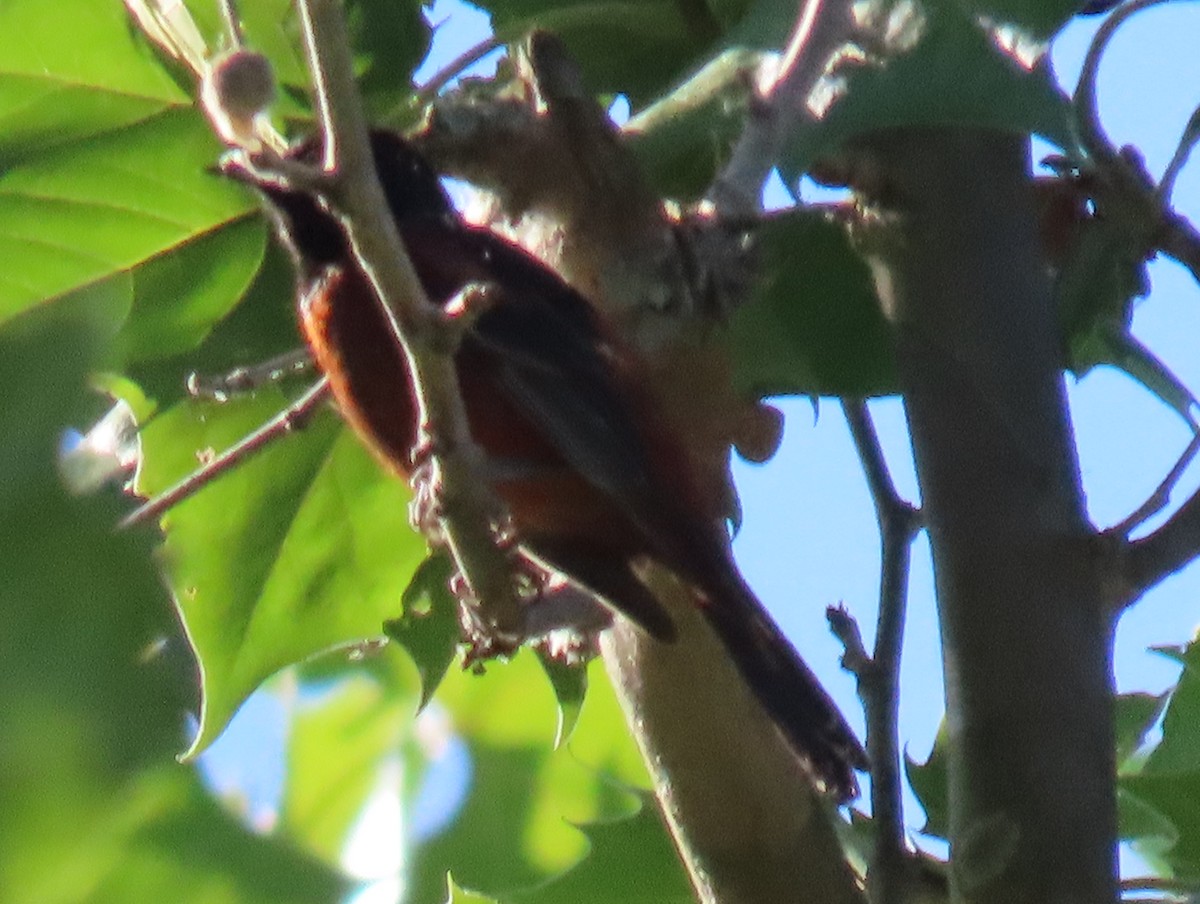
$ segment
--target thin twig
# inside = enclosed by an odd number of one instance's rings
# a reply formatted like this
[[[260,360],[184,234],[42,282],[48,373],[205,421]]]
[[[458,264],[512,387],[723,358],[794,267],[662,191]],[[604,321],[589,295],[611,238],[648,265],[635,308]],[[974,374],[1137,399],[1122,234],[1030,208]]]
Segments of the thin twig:
[[[801,120],[811,119],[806,100],[822,76],[835,53],[851,41],[856,31],[851,1],[847,0],[804,0],[776,76],[757,96],[746,125],[728,161],[706,194],[717,213],[738,215],[759,210],[761,189],[772,168],[777,162],[784,143]]]
[[[1159,193],[1161,200],[1165,203],[1169,202],[1178,178],[1189,160],[1191,153],[1200,137],[1200,109],[1196,109],[1191,115],[1173,155],[1165,168],[1159,184]]]
[[[1164,216],[1164,227],[1158,240],[1160,251],[1187,269],[1196,281],[1200,284],[1200,234],[1190,222],[1172,211],[1167,211]]]
[[[316,366],[307,348],[291,351],[254,365],[240,366],[224,374],[213,376],[208,376],[195,372],[189,373],[185,382],[186,390],[191,397],[212,401],[223,402],[236,395],[254,390],[264,385],[278,382],[290,377],[307,374]]]
[[[910,888],[910,860],[905,840],[898,724],[898,687],[912,541],[922,525],[919,511],[900,497],[890,476],[866,403],[861,400],[843,400],[843,408],[876,509],[881,538],[881,569],[880,596],[873,656],[866,657],[854,620],[844,611],[837,625],[831,613],[831,624],[847,648],[848,665],[860,663],[856,672],[867,721],[866,745],[871,762],[871,803],[877,838],[867,879],[869,900],[878,904],[904,901]]]
[[[1075,93],[1076,116],[1079,141],[1085,152],[1096,161],[1112,162],[1116,156],[1113,146],[1101,122],[1098,105],[1097,79],[1100,63],[1110,41],[1122,24],[1132,16],[1143,10],[1168,0],[1133,0],[1120,6],[1103,21],[1090,44],[1084,60]]]
[[[1165,578],[1186,566],[1200,554],[1200,490],[1191,496],[1157,529],[1144,537],[1129,543],[1125,551],[1121,568],[1122,578],[1119,599],[1128,605]]]
[[[1125,538],[1144,522],[1167,506],[1172,491],[1200,449],[1200,433],[1195,433],[1189,443],[1176,462],[1155,490],[1142,504],[1123,520],[1109,529],[1106,533]]]
[[[232,48],[243,48],[245,42],[241,19],[236,0],[219,0],[218,4],[228,40]]]
[[[299,429],[329,394],[328,380],[323,377],[292,404],[234,445],[162,493],[144,503],[119,522],[118,529],[126,529],[155,520],[172,507],[192,495],[224,473],[252,457],[281,436]]]
[[[415,92],[415,102],[421,106],[431,103],[446,84],[459,75],[467,68],[506,43],[505,39],[494,34],[488,38],[467,49],[441,68],[422,85]]]
[[[1191,897],[1200,894],[1200,884],[1195,881],[1172,877],[1145,876],[1122,879],[1120,883],[1120,888],[1123,893],[1134,891],[1148,891],[1168,893]]]
[[[1190,223],[1171,209],[1168,204],[1176,177],[1197,138],[1196,113],[1190,120],[1178,147],[1157,186],[1137,156],[1116,150],[1104,129],[1100,117],[1097,86],[1099,69],[1105,50],[1119,28],[1133,15],[1169,0],[1133,0],[1118,7],[1101,25],[1089,46],[1075,93],[1076,125],[1080,145],[1090,165],[1100,177],[1099,190],[1120,205],[1127,220],[1134,220],[1133,228],[1143,230],[1147,256],[1158,250],[1180,263],[1200,283],[1200,235]]]
[[[324,137],[324,186],[320,191],[340,217],[356,261],[371,284],[398,346],[405,354],[418,402],[420,424],[427,435],[421,445],[433,450],[432,463],[440,491],[442,530],[457,564],[478,604],[473,613],[497,639],[523,639],[523,612],[507,553],[496,544],[492,527],[503,510],[480,475],[482,455],[470,436],[447,330],[455,328],[428,299],[403,246],[376,175],[365,118],[354,78],[353,60],[339,0],[300,0],[299,5],[305,49],[314,80],[318,112]]]

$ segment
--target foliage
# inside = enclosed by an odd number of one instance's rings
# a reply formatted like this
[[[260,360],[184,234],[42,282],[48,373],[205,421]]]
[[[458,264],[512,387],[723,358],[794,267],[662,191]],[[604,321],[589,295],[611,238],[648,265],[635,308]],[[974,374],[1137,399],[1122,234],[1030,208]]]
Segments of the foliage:
[[[53,466],[60,430],[95,418],[104,404],[87,379],[144,392],[142,493],[158,492],[194,467],[198,451],[225,447],[287,403],[290,384],[220,405],[185,399],[181,377],[263,359],[298,343],[290,312],[291,277],[246,192],[211,173],[220,148],[192,103],[190,86],[134,32],[118,2],[11,0],[0,7],[0,260],[0,371],[8,396],[0,420],[0,704],[0,899],[16,901],[336,901],[349,888],[338,859],[359,812],[389,764],[400,763],[401,793],[410,803],[452,739],[467,746],[472,771],[465,801],[444,832],[403,839],[408,897],[422,903],[488,900],[453,883],[518,902],[620,901],[637,887],[656,901],[687,900],[687,885],[654,810],[631,794],[646,778],[602,669],[594,668],[572,733],[578,683],[562,694],[569,743],[555,751],[555,692],[529,653],[476,677],[447,668],[453,644],[419,538],[407,527],[405,494],[328,414],[172,510],[162,521],[166,539],[110,531],[125,500],[66,496]],[[660,188],[675,197],[696,198],[727,156],[745,111],[744,63],[785,40],[794,3],[779,0],[622,4],[535,0],[485,2],[500,36],[517,36],[534,25],[560,30],[584,66],[593,91],[624,94],[643,115],[634,143]],[[828,119],[787,148],[781,172],[792,183],[823,154],[880,126],[979,123],[1070,142],[1069,104],[1044,69],[1022,69],[977,24],[983,14],[1049,37],[1079,3],[928,1],[926,31],[891,65],[854,69]],[[741,386],[774,393],[878,395],[895,389],[890,337],[863,264],[834,220],[806,215],[780,218],[763,227],[765,274],[756,303],[738,316],[732,340]],[[1181,651],[1186,676],[1165,710],[1162,741],[1148,757],[1139,747],[1164,700],[1122,699],[1122,830],[1180,875],[1200,879],[1197,647]],[[290,728],[286,785],[275,832],[253,833],[174,754],[199,755],[261,683],[289,666],[302,702]],[[364,90],[374,112],[404,103],[430,38],[418,0],[359,0],[350,7]],[[244,3],[250,41],[272,57],[285,90],[281,114],[306,119],[305,74],[287,3]],[[944,771],[937,755],[909,773],[929,812],[928,833],[945,834]],[[181,714],[195,707],[198,681],[198,729],[187,739]],[[357,645],[386,633],[395,641],[374,652]],[[440,719],[453,726],[435,741],[421,734]],[[194,3],[201,24],[216,29],[212,7]],[[1137,286],[1122,272],[1121,311]],[[1096,325],[1086,310],[1077,319],[1080,335]]]

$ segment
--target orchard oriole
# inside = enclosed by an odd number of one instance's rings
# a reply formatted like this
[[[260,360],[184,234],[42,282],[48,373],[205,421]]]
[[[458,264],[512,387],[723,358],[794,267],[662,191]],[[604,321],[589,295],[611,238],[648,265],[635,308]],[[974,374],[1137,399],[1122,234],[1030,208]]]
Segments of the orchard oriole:
[[[638,363],[587,300],[531,254],[487,229],[466,225],[453,208],[434,170],[397,134],[376,130],[371,138],[377,172],[404,244],[430,300],[443,306],[474,283],[489,287],[489,303],[464,332],[456,356],[456,367],[472,437],[485,454],[494,490],[507,507],[521,546],[665,642],[673,637],[672,617],[634,571],[636,562],[649,560],[665,567],[686,584],[754,694],[819,783],[843,800],[857,793],[853,770],[867,766],[864,751],[832,701],[744,582],[733,560],[720,502],[695,477],[686,452],[662,427],[664,422],[639,380]],[[355,262],[339,222],[312,196],[281,183],[260,181],[242,167],[226,165],[226,172],[259,188],[296,266],[301,327],[317,364],[328,377],[343,416],[390,468],[408,476],[419,426],[407,368],[367,280]],[[319,143],[312,140],[293,147],[291,157],[311,163],[319,160]]]

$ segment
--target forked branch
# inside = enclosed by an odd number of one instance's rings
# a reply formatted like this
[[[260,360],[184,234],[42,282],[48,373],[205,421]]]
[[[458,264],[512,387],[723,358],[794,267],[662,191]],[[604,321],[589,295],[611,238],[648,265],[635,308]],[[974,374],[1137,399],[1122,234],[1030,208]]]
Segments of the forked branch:
[[[867,655],[856,621],[843,607],[833,607],[827,612],[831,628],[846,649],[842,665],[855,674],[867,721],[866,745],[871,764],[871,800],[876,840],[867,882],[869,899],[873,902],[903,902],[910,887],[910,858],[905,839],[902,804],[902,785],[898,727],[898,688],[912,541],[921,527],[921,512],[900,497],[891,478],[865,401],[843,400],[843,408],[875,506],[881,539],[881,569],[880,596],[873,655]]]

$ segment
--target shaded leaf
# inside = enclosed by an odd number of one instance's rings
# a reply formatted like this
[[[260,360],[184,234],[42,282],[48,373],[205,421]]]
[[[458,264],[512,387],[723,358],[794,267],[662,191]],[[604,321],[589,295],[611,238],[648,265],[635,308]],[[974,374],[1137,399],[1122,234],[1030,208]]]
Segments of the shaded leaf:
[[[557,749],[567,742],[579,718],[587,690],[587,670],[585,665],[565,663],[538,650],[538,659],[554,690],[558,713],[558,723],[553,745]]]
[[[1184,668],[1167,704],[1162,723],[1162,739],[1149,756],[1144,767],[1144,772],[1171,774],[1183,772],[1200,772],[1200,643],[1193,641],[1172,657],[1183,664]]]
[[[1166,693],[1158,695],[1143,693],[1129,693],[1118,695],[1115,702],[1115,729],[1117,760],[1119,769],[1129,765],[1129,761],[1142,745],[1146,736],[1161,715],[1169,697]]]
[[[0,447],[0,470],[7,478],[0,505],[0,637],[0,717],[5,729],[0,749],[0,900],[59,904],[123,902],[149,899],[200,904],[220,899],[254,904],[333,901],[346,891],[344,879],[278,841],[252,835],[205,793],[194,771],[174,761],[196,676],[190,657],[165,655],[183,649],[179,627],[151,561],[148,532],[116,533],[111,529],[125,500],[113,497],[67,498],[56,476],[53,453],[63,424],[75,422],[94,404],[84,389],[84,373],[112,332],[103,308],[59,302],[13,319],[0,330],[0,376],[16,399],[29,399],[36,412],[18,404],[0,409],[0,429],[17,440]]]
[[[923,765],[905,755],[905,771],[910,785],[926,813],[926,821],[920,832],[940,838],[948,838],[949,827],[948,756],[948,733],[944,718],[939,727],[930,755]]]
[[[640,112],[625,125],[623,133],[658,192],[664,196],[681,199],[696,199],[703,193],[728,155],[732,143],[741,132],[756,69],[762,58],[762,54],[741,48],[724,51],[680,86]]]
[[[453,572],[453,565],[446,555],[435,555],[426,559],[418,567],[402,596],[402,613],[400,618],[389,620],[383,625],[387,635],[403,646],[412,658],[420,677],[421,689],[418,709],[423,709],[429,702],[457,653],[461,630],[458,620],[458,604],[449,590],[448,583]]]
[[[1119,784],[1117,793],[1119,837],[1124,840],[1137,842],[1142,850],[1150,847],[1161,853],[1170,849],[1178,841],[1178,833],[1170,819],[1126,788]]]
[[[1200,771],[1165,773],[1147,773],[1121,777],[1121,787],[1169,821],[1176,837],[1173,844],[1160,854],[1178,878],[1200,882]],[[1166,827],[1151,819],[1138,825],[1153,833],[1151,837],[1165,840],[1171,835]]]
[[[412,74],[428,52],[432,31],[423,13],[421,0],[355,0],[347,5],[347,23],[360,67],[359,85],[369,110],[377,115],[387,112],[407,99],[412,91]]]
[[[266,231],[262,221],[256,219],[242,221],[174,248],[170,253],[152,258],[133,273],[134,308],[129,322],[119,339],[121,360],[128,363],[165,357],[186,351],[198,344],[244,293],[259,270],[265,249]]]
[[[935,127],[960,126],[991,128],[1011,133],[1036,133],[1062,147],[1071,146],[1071,106],[1045,66],[1028,70],[1000,49],[987,33],[952,3],[927,4],[915,47],[896,53],[880,65],[858,65],[845,72],[845,85],[816,126],[797,131],[787,148],[780,169],[790,185],[820,156],[833,152],[855,136],[893,127]]]
[[[748,391],[765,394],[878,395],[897,391],[892,333],[880,310],[867,267],[851,245],[843,227],[817,212],[804,212],[772,218],[759,230],[764,277],[753,303],[742,308],[735,317],[731,332],[738,385]]]
[[[585,73],[589,89],[597,94],[618,93],[626,94],[635,108],[652,99],[703,62],[703,56],[721,36],[726,13],[735,13],[747,4],[722,0],[716,3],[683,5],[669,0],[647,0],[634,4],[612,4],[586,0],[493,0],[479,4],[491,12],[495,32],[506,40],[518,39],[534,28],[548,29],[562,38]]]

